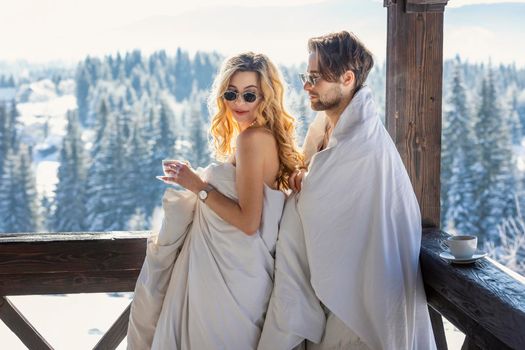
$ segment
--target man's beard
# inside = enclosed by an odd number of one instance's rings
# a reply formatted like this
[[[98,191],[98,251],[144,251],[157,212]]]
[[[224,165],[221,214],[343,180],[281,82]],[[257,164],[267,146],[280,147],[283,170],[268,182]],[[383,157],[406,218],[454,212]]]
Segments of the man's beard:
[[[340,105],[343,97],[342,90],[339,86],[335,86],[322,97],[318,95],[317,101],[311,101],[311,108],[315,111],[323,111],[332,109]]]

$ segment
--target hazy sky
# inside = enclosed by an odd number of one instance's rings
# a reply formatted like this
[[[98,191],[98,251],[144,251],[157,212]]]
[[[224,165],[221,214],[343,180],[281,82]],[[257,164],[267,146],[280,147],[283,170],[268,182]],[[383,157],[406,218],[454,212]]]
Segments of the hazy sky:
[[[287,63],[304,61],[304,44],[311,35],[320,34],[313,23],[311,32],[305,29],[301,32],[280,34],[252,35],[244,35],[247,28],[238,28],[238,35],[228,41],[221,41],[210,35],[201,34],[185,41],[184,39],[168,41],[155,37],[148,37],[151,33],[130,32],[129,28],[140,22],[160,16],[175,16],[209,8],[223,8],[229,6],[255,7],[260,6],[261,2],[241,0],[193,0],[189,1],[171,0],[151,0],[147,1],[127,0],[17,0],[13,1],[1,0],[0,11],[0,60],[13,60],[22,58],[32,62],[42,62],[50,60],[59,60],[72,61],[80,59],[87,54],[99,55],[132,49],[137,46],[147,53],[160,48],[166,48],[169,53],[175,46],[180,46],[193,52],[201,48],[206,51],[214,47],[218,51],[227,54],[246,49],[251,49],[266,52],[278,62]],[[475,40],[463,48],[461,42],[445,44],[445,56],[455,50],[464,50],[464,54],[473,60],[486,59],[486,54],[477,52],[486,45],[479,45]],[[328,0],[264,0],[264,6],[278,6],[291,13],[299,6],[324,2]],[[384,35],[374,34],[365,40],[379,59],[383,59],[385,42]],[[505,2],[525,2],[525,0],[503,1],[477,0],[451,0],[446,7],[456,7],[471,4]],[[360,2],[377,2],[377,16],[384,16],[385,28],[376,28],[384,33],[386,26],[386,10],[382,6],[382,0],[358,0],[348,5],[357,7]],[[474,32],[486,36],[491,34],[480,28],[473,28]],[[510,59],[511,54],[500,59],[495,56],[494,61]],[[463,35],[465,29],[455,28],[456,32]],[[259,28],[262,32],[268,28]],[[365,37],[370,33],[365,31]]]

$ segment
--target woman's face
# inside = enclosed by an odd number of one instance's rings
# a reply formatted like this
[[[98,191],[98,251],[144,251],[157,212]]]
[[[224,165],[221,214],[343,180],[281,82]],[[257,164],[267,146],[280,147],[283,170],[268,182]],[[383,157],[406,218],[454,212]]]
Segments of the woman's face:
[[[238,123],[241,130],[243,130],[250,126],[255,120],[256,116],[255,112],[261,100],[261,93],[258,80],[258,76],[256,72],[242,72],[240,71],[233,74],[228,85],[227,92],[233,92],[237,93],[236,98],[231,101],[225,98],[225,102],[227,107],[231,112],[234,118]],[[255,100],[251,102],[245,101],[253,99],[253,93],[256,97]],[[230,93],[230,99],[236,95]]]

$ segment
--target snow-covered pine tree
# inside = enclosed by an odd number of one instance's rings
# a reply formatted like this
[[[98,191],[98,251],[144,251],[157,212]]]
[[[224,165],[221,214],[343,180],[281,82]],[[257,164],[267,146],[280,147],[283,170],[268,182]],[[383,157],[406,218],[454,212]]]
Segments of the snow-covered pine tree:
[[[7,124],[7,113],[5,105],[2,103],[0,106],[0,179],[3,173],[3,165],[6,158],[9,147],[9,141],[8,143],[9,138]]]
[[[16,101],[12,99],[11,104],[11,108],[8,112],[7,119],[7,123],[6,127],[7,131],[9,146],[17,150],[18,150],[18,146],[20,130],[21,126],[18,118],[20,115],[17,108]]]
[[[177,135],[174,123],[175,118],[171,109],[165,100],[161,100],[160,108],[151,137],[152,146],[150,150],[149,161],[148,165],[149,177],[151,184],[149,188],[149,198],[144,200],[147,201],[147,216],[151,215],[155,206],[159,205],[160,200],[165,189],[166,185],[155,179],[155,175],[162,175],[162,159],[177,159],[179,156],[176,151],[175,147],[177,139]]]
[[[30,148],[25,145],[20,145],[18,153],[12,148],[8,149],[4,164],[4,171],[0,180],[0,232],[34,232],[38,225],[38,205],[36,199],[36,195],[35,180],[31,170]]]
[[[80,137],[80,131],[78,117],[76,112],[69,111],[67,114],[68,121],[66,134],[62,142],[62,148],[60,152],[60,165],[58,169],[58,183],[55,190],[53,210],[49,223],[51,229],[58,232],[81,232],[85,230],[86,226],[84,221],[86,213],[85,202],[86,159],[85,158],[83,144]]]
[[[87,119],[88,113],[88,108],[89,104],[88,102],[89,92],[91,85],[88,73],[82,63],[80,63],[77,68],[75,78],[75,89],[76,99],[78,107],[78,112],[80,121],[85,127],[88,123]]]
[[[198,90],[203,90],[208,91],[211,87],[211,85],[217,70],[217,66],[214,63],[210,54],[205,53],[201,52],[197,52],[194,58],[193,63],[194,81],[196,81]]]
[[[95,158],[95,156],[99,153],[102,139],[105,133],[105,130],[108,123],[109,114],[108,103],[104,98],[101,103],[97,114],[95,118],[95,136],[93,141],[93,145],[91,149],[91,158]]]
[[[479,208],[479,232],[485,239],[497,238],[497,226],[502,220],[516,215],[514,200],[516,192],[516,172],[511,146],[511,137],[507,118],[503,118],[498,96],[495,89],[492,71],[490,66],[488,76],[481,84],[480,101],[478,112],[478,118],[475,128],[481,156],[480,178],[477,185]]]
[[[511,135],[512,144],[516,145],[520,145],[523,135],[523,127],[521,123],[520,118],[518,111],[517,89],[515,89],[512,94],[511,99],[509,103],[508,113],[509,117],[509,124]]]
[[[207,166],[210,162],[210,151],[208,139],[207,120],[208,112],[204,102],[206,99],[206,93],[203,91],[198,91],[195,83],[189,104],[189,118],[188,122],[189,126],[189,142],[192,146],[188,149],[187,156],[188,160],[194,168]]]
[[[303,91],[297,92],[293,91],[289,93],[292,100],[293,111],[292,115],[297,119],[297,127],[296,131],[298,144],[302,146],[310,124],[314,117],[316,113],[311,110],[307,96],[307,94],[302,92]]]
[[[12,148],[8,148],[4,158],[4,162],[3,173],[0,178],[0,232],[18,232],[18,222],[15,213],[18,197],[17,191],[19,186],[17,186],[18,176],[18,170],[20,166],[18,157]]]
[[[130,217],[138,213],[145,214],[147,210],[147,201],[145,201],[151,194],[149,191],[149,184],[156,182],[155,178],[149,178],[149,171],[148,167],[149,159],[149,149],[144,137],[144,132],[141,126],[144,123],[140,120],[135,120],[132,129],[132,133],[127,145],[125,152],[125,161],[123,165],[123,171],[125,175],[123,181],[122,205],[126,215]],[[138,226],[143,228],[147,227],[148,222],[143,222],[141,226],[136,222],[133,227],[129,227],[129,219],[127,229],[136,230]],[[162,174],[160,170],[158,174]]]
[[[123,170],[124,156],[124,141],[121,136],[116,115],[110,114],[101,140],[99,146],[99,150],[94,157],[88,172],[87,182],[86,203],[86,216],[87,230],[92,231],[121,230],[125,229],[127,221],[126,212],[121,203],[123,188],[123,183],[126,175]]]
[[[181,101],[189,97],[190,93],[191,93],[193,76],[192,75],[192,65],[189,56],[188,52],[182,50],[178,48],[176,53],[175,62],[175,96],[177,101]]]
[[[476,233],[479,218],[476,203],[476,177],[480,156],[476,148],[476,136],[473,130],[474,126],[474,121],[469,110],[466,94],[461,75],[461,62],[457,59],[455,69],[451,84],[451,92],[444,115],[442,137],[441,168],[441,224],[442,228],[452,227],[463,234]]]
[[[15,214],[19,226],[18,228],[18,232],[34,232],[40,225],[40,219],[39,215],[40,211],[36,188],[36,182],[34,172],[31,168],[32,163],[31,148],[26,145],[20,145],[18,157],[20,166],[18,170],[17,187],[17,205],[15,209]]]

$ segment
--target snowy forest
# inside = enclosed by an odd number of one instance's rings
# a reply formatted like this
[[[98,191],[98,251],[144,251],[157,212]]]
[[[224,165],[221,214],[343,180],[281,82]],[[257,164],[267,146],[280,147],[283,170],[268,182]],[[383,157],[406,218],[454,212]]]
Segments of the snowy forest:
[[[204,166],[214,160],[209,145],[208,129],[210,118],[207,101],[213,79],[223,59],[220,54],[199,52],[193,55],[179,48],[173,56],[162,50],[149,55],[136,51],[99,58],[87,57],[74,68],[28,66],[0,70],[0,232],[28,232],[43,231],[66,232],[135,230],[149,230],[159,214],[160,201],[166,185],[154,178],[162,173],[161,160],[166,158],[187,159],[193,167]],[[525,275],[525,221],[522,212],[525,207],[525,70],[514,65],[472,64],[457,58],[444,63],[441,189],[441,228],[451,233],[477,234],[483,247],[497,261]],[[297,138],[300,144],[314,115],[297,75],[307,67],[303,64],[279,67],[288,86],[287,101],[290,111],[298,119]],[[377,64],[370,74],[367,82],[374,92],[380,115],[384,114],[385,64]]]

